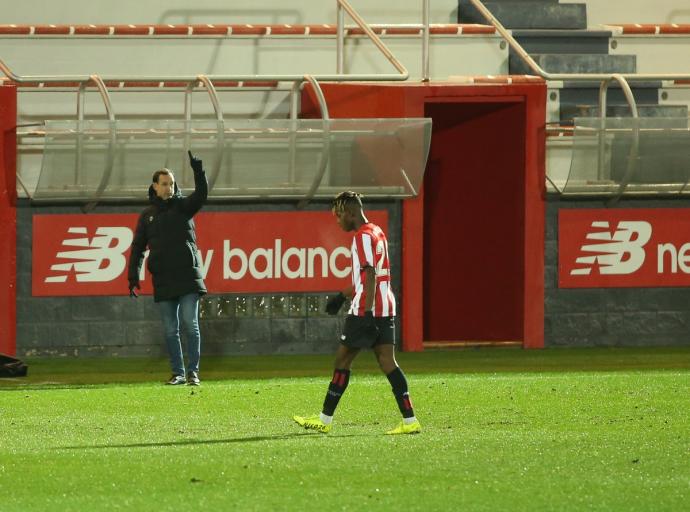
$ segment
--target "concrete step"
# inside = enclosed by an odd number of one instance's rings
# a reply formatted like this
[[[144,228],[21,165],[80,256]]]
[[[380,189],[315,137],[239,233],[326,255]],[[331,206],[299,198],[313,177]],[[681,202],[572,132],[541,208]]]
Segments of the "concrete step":
[[[632,55],[570,54],[533,54],[532,58],[546,71],[552,73],[636,73],[636,57]],[[520,58],[511,58],[509,65],[510,74],[533,74],[528,66]]]
[[[552,1],[509,1],[503,0],[485,2],[484,4],[491,13],[505,26],[512,29],[587,29],[587,23],[586,4],[562,4]],[[458,20],[463,23],[487,23],[484,18],[468,0],[459,0],[458,11]]]
[[[609,42],[612,35],[611,31],[589,30],[513,30],[512,35],[529,54],[608,54],[609,48]]]
[[[599,94],[600,82],[564,82],[563,87],[558,90],[561,104],[579,104],[596,105],[599,101]],[[631,89],[636,102],[641,104],[654,105],[658,103],[658,90],[662,87],[662,83],[658,81],[631,83]],[[612,83],[607,92],[607,103],[610,105],[627,105],[627,101],[619,83]]]

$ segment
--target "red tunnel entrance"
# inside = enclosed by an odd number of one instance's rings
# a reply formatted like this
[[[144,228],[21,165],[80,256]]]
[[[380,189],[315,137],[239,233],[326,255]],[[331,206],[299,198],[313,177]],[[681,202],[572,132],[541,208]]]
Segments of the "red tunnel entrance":
[[[425,116],[433,118],[432,144],[424,180],[424,213],[423,330],[425,342],[521,342],[523,330],[524,268],[524,170],[525,161],[524,102],[458,102],[426,102]]]

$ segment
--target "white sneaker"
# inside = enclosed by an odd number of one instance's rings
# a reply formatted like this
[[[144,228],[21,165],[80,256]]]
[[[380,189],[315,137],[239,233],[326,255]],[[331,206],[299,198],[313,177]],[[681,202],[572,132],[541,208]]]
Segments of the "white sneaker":
[[[182,385],[186,383],[185,377],[180,375],[172,375],[172,377],[166,383],[166,385]]]

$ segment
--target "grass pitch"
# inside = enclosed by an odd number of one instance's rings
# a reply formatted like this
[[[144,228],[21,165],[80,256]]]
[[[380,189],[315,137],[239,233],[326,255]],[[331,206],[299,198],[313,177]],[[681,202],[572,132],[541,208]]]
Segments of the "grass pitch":
[[[424,430],[420,436],[383,436],[400,418],[386,378],[378,374],[370,354],[361,354],[329,435],[305,432],[292,423],[291,415],[318,413],[327,386],[331,357],[317,356],[203,359],[201,388],[163,386],[159,383],[167,377],[166,362],[137,360],[30,360],[30,378],[0,381],[0,507],[1,511],[166,510],[629,510],[687,510],[690,497],[690,349],[602,349],[527,351],[504,349],[400,354],[401,365],[408,375],[413,402]]]

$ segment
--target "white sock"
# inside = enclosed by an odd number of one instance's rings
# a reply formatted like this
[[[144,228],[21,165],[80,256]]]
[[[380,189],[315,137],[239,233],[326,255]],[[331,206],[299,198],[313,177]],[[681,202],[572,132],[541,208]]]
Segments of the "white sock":
[[[326,425],[331,424],[333,419],[333,416],[328,416],[323,413],[320,413],[320,420]]]
[[[416,417],[412,416],[414,417],[407,418],[403,418],[403,423],[406,424],[411,424],[417,421]]]

